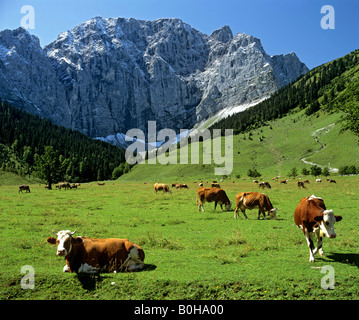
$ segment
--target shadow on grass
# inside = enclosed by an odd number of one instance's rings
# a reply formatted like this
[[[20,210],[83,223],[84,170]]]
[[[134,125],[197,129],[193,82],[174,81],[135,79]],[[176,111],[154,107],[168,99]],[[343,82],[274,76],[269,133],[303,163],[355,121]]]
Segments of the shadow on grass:
[[[333,261],[348,264],[353,264],[357,266],[359,269],[359,254],[353,253],[328,253],[327,255],[326,253],[326,258],[333,260]]]
[[[83,289],[87,290],[92,291],[96,289],[96,284],[101,282],[105,279],[109,277],[106,273],[85,274],[81,273],[76,275],[78,276],[77,277],[83,288]],[[135,273],[154,270],[158,267],[155,265],[149,264],[145,264],[143,269],[131,271],[131,273]],[[120,271],[117,273],[125,273],[129,271],[127,271]]]

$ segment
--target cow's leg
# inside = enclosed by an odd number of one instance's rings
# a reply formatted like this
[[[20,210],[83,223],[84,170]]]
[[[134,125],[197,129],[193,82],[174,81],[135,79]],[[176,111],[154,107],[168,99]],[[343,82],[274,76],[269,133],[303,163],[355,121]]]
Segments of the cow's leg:
[[[311,236],[306,230],[305,235],[305,237],[307,241],[307,243],[309,250],[310,256],[309,260],[310,262],[314,262],[315,260],[313,252],[314,246],[313,242],[311,238]]]
[[[313,254],[316,254],[318,251],[320,256],[324,255],[324,252],[322,246],[322,239],[324,238],[320,237],[320,229],[318,229],[317,231],[316,229],[317,241],[317,247],[313,250]]]
[[[260,214],[262,213],[264,217],[264,221],[265,220],[267,219],[265,215],[265,211],[263,211],[260,209],[259,208],[258,215],[258,221],[260,218]]]
[[[63,268],[63,272],[71,272],[70,267],[66,264]]]
[[[198,207],[198,208],[200,212],[202,207],[202,212],[205,212],[203,205],[203,202],[200,201]]]
[[[248,219],[247,215],[245,213],[245,209],[241,209],[242,212],[246,220],[247,219]]]
[[[217,202],[217,201],[215,201],[214,209],[216,212]]]
[[[234,219],[237,219],[238,209],[237,205],[234,210]]]

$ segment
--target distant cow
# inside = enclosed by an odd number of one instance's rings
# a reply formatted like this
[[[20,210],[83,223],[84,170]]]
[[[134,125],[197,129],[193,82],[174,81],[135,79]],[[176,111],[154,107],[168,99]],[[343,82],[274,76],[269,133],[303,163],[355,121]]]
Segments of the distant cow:
[[[70,184],[71,183],[65,182],[61,183],[59,183],[58,186],[59,186],[59,190],[61,190],[63,187],[65,190],[70,189],[72,188]]]
[[[89,273],[110,272],[125,270],[131,271],[138,270],[143,268],[145,255],[143,249],[139,246],[130,242],[128,239],[111,238],[107,239],[95,239],[87,237],[73,237],[74,233],[69,230],[64,230],[54,234],[58,238],[48,237],[47,242],[51,244],[57,244],[57,256],[64,257],[67,262],[63,269],[64,272]]]
[[[264,190],[265,187],[270,189],[271,187],[271,185],[267,182],[263,182],[259,183],[259,188],[263,188]]]
[[[32,192],[30,191],[30,187],[27,185],[20,185],[19,188],[19,192],[18,190],[19,194],[21,191],[21,194],[24,190],[27,194],[28,193]]]
[[[105,184],[105,182],[100,183],[102,182],[98,182],[99,187],[100,186],[104,186]]]
[[[224,204],[227,211],[231,211],[231,203],[229,199],[224,190],[217,188],[199,188],[197,191],[197,200],[196,204],[198,205],[198,210],[200,211],[201,207],[203,212],[205,211],[203,207],[203,203],[208,202],[215,202],[214,210],[216,210],[217,203],[219,203],[221,207],[222,211],[223,209],[223,204]]]
[[[184,188],[188,189],[188,186],[185,184],[176,184],[176,189],[180,189]]]
[[[298,188],[299,187],[305,188],[304,182],[302,181],[298,181],[297,184]]]
[[[335,183],[337,182],[333,179],[329,179],[329,183]]]
[[[173,193],[171,191],[167,184],[159,183],[155,183],[154,186],[154,191],[156,195],[157,193],[157,191],[161,191],[162,189],[163,193],[168,192],[171,194]]]
[[[250,210],[257,208],[259,209],[258,214],[258,220],[260,217],[261,212],[266,220],[265,212],[268,212],[271,219],[276,219],[276,213],[277,209],[273,207],[273,206],[268,196],[262,193],[256,192],[244,192],[236,194],[236,206],[234,212],[234,219],[237,219],[238,209],[240,209],[246,219],[249,219],[245,213],[246,208]]]
[[[280,184],[287,184],[288,180],[288,179],[284,180],[282,180],[281,179]]]
[[[214,188],[221,188],[219,184],[220,183],[215,183],[215,182],[211,184],[211,187]]]
[[[318,251],[320,255],[324,254],[322,247],[322,237],[325,236],[329,238],[335,238],[336,234],[334,230],[334,223],[342,220],[342,216],[335,216],[333,210],[326,210],[326,207],[322,198],[316,197],[313,195],[309,197],[302,198],[295,210],[294,216],[294,220],[296,224],[303,232],[308,244],[310,256],[309,261],[314,262],[315,261],[314,256]],[[313,238],[315,233],[317,237],[317,246],[314,250]]]
[[[316,183],[321,183],[323,181],[320,179],[316,179]]]

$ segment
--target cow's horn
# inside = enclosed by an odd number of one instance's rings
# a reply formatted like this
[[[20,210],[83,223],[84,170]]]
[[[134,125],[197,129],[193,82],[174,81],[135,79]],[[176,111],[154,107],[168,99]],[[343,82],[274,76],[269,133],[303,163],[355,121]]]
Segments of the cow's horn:
[[[76,230],[72,232],[71,231],[70,235],[74,235],[76,232]]]
[[[54,230],[52,230],[52,233],[57,236],[57,233],[54,232]]]

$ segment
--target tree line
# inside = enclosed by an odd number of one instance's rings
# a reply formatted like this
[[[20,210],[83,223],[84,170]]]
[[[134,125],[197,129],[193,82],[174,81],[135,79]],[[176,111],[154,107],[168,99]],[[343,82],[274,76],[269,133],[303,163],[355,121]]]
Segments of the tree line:
[[[43,177],[44,163],[52,163],[52,167],[56,172],[54,176],[55,182],[64,180],[74,182],[84,182],[111,179],[116,170],[116,178],[131,169],[125,161],[125,150],[116,147],[104,142],[90,138],[80,132],[55,125],[49,120],[35,116],[14,107],[6,101],[0,100],[0,153],[0,169],[17,173],[23,175],[33,175]]]

